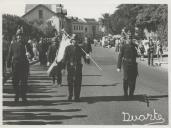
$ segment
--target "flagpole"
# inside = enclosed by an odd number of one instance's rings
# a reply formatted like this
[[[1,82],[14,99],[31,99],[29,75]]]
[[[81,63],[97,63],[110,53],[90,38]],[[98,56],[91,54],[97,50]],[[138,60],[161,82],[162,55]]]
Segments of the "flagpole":
[[[92,61],[98,68],[99,69],[102,71],[102,68],[97,64],[93,58],[89,55],[89,56]],[[87,54],[82,48],[81,48],[84,53]]]

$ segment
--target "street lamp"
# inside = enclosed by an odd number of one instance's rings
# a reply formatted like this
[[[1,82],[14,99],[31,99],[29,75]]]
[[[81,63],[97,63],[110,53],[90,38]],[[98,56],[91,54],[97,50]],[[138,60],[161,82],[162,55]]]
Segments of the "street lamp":
[[[61,4],[57,5],[56,6],[56,12],[58,15],[62,15],[63,16],[67,15],[67,10],[63,8],[63,5]]]
[[[62,4],[58,4],[57,6],[56,4],[56,13],[59,18],[60,16],[60,28],[63,29],[64,27],[65,17],[67,14],[67,10],[63,8],[63,5]]]

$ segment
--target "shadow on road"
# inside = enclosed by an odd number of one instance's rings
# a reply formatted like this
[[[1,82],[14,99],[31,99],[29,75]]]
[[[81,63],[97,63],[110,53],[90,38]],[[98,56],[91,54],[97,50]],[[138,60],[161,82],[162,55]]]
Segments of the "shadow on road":
[[[159,100],[161,98],[165,98],[169,96],[167,95],[152,96],[148,96],[143,94],[144,95],[133,95],[135,96],[131,98],[127,98],[123,96],[99,96],[87,97],[83,97],[81,98],[81,102],[87,102],[88,104],[92,104],[98,102],[105,102],[120,101],[135,101],[146,102],[146,103],[150,101],[151,99],[151,101],[155,100]]]
[[[84,84],[80,86],[84,87],[85,86],[86,87],[87,86],[91,87],[90,86],[94,87],[95,86],[99,87],[103,87],[116,86],[120,84],[121,83],[113,83],[115,84],[111,84],[105,85],[106,84],[102,85],[84,85]],[[67,85],[61,85],[64,86],[69,86]]]
[[[7,109],[3,111],[3,120],[10,120],[3,123],[6,124],[12,124],[27,125],[31,125],[52,124],[62,124],[62,120],[70,119],[75,118],[84,118],[88,116],[86,115],[70,115],[72,116],[65,115],[61,115],[57,112],[77,112],[82,110],[80,109],[68,109],[64,110],[58,109],[18,109],[11,111]]]
[[[56,92],[58,91],[53,91],[54,86],[53,88],[52,85],[33,85],[32,87],[32,84],[29,84],[27,88],[28,88],[28,93],[51,93]],[[5,86],[4,85],[3,90],[4,95],[5,93],[9,94],[13,94],[14,92],[14,90],[12,86]]]
[[[40,98],[45,98],[58,97],[66,97],[68,95],[60,95],[54,96],[42,94],[40,95],[27,95],[28,98],[37,98],[42,99]],[[3,95],[3,98],[14,98],[14,96],[12,95]]]
[[[17,103],[13,101],[14,99],[14,90],[12,85],[12,81],[10,80],[6,83],[3,86],[3,124],[14,125],[33,125],[54,124],[63,124],[63,121],[68,119],[77,118],[83,118],[87,117],[87,115],[81,114],[78,113],[82,111],[81,109],[70,109],[72,108],[64,109],[56,109],[56,106],[67,105],[73,104],[67,100],[62,100],[59,98],[67,96],[63,94],[58,94],[58,90],[54,89],[55,87],[51,85],[51,78],[47,76],[42,72],[42,68],[46,69],[47,71],[47,67],[39,66],[40,65],[35,65],[32,71],[32,69],[31,68],[32,73],[28,80],[28,87],[27,85],[28,91],[27,95],[28,99],[28,103],[18,102]]]
[[[114,84],[102,85],[81,85],[84,86],[99,86],[103,87],[116,86],[120,84],[121,83],[114,83]]]
[[[168,95],[157,95],[153,96],[148,96],[149,99],[154,98],[168,98]]]
[[[97,76],[103,76],[101,75],[81,75],[85,77]]]
[[[62,124],[62,122],[58,121],[19,121],[11,122],[13,121],[9,121],[7,122],[3,122],[3,125],[42,125],[53,124],[51,125],[56,124]]]
[[[72,103],[70,102],[69,102],[66,100],[47,100],[43,99],[45,100],[29,100],[29,102],[27,103],[18,102],[18,103],[11,101],[3,101],[3,106],[9,106],[10,107],[15,106],[19,107],[26,106],[49,106],[64,105],[68,105]]]

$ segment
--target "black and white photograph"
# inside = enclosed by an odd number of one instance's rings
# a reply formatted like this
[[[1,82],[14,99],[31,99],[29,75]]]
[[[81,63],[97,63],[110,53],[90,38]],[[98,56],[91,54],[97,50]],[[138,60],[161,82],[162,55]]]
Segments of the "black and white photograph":
[[[114,126],[140,126],[144,125],[161,126],[169,127],[169,71],[168,66],[169,60],[168,31],[169,3],[165,1],[163,3],[157,1],[138,3],[125,2],[113,0],[55,0],[43,2],[43,0],[40,3],[32,0],[28,2],[25,0],[1,0],[1,53],[2,57],[1,62],[2,66],[1,75],[2,104],[1,108],[2,112],[2,116],[1,121],[3,126],[34,125],[55,125],[55,127],[62,125],[75,125],[79,126],[83,125]]]

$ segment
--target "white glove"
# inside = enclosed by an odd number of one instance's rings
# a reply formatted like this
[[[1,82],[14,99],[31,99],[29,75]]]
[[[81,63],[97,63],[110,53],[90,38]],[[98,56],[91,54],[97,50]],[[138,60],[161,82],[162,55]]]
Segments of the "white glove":
[[[32,57],[31,56],[29,52],[26,52],[27,59],[28,58]]]
[[[75,64],[72,62],[70,62],[70,65],[73,66]]]
[[[86,59],[89,59],[90,57],[90,55],[88,54],[86,54]]]
[[[50,62],[47,62],[47,66],[50,66]]]
[[[120,72],[122,70],[118,68],[117,67],[117,72]]]

